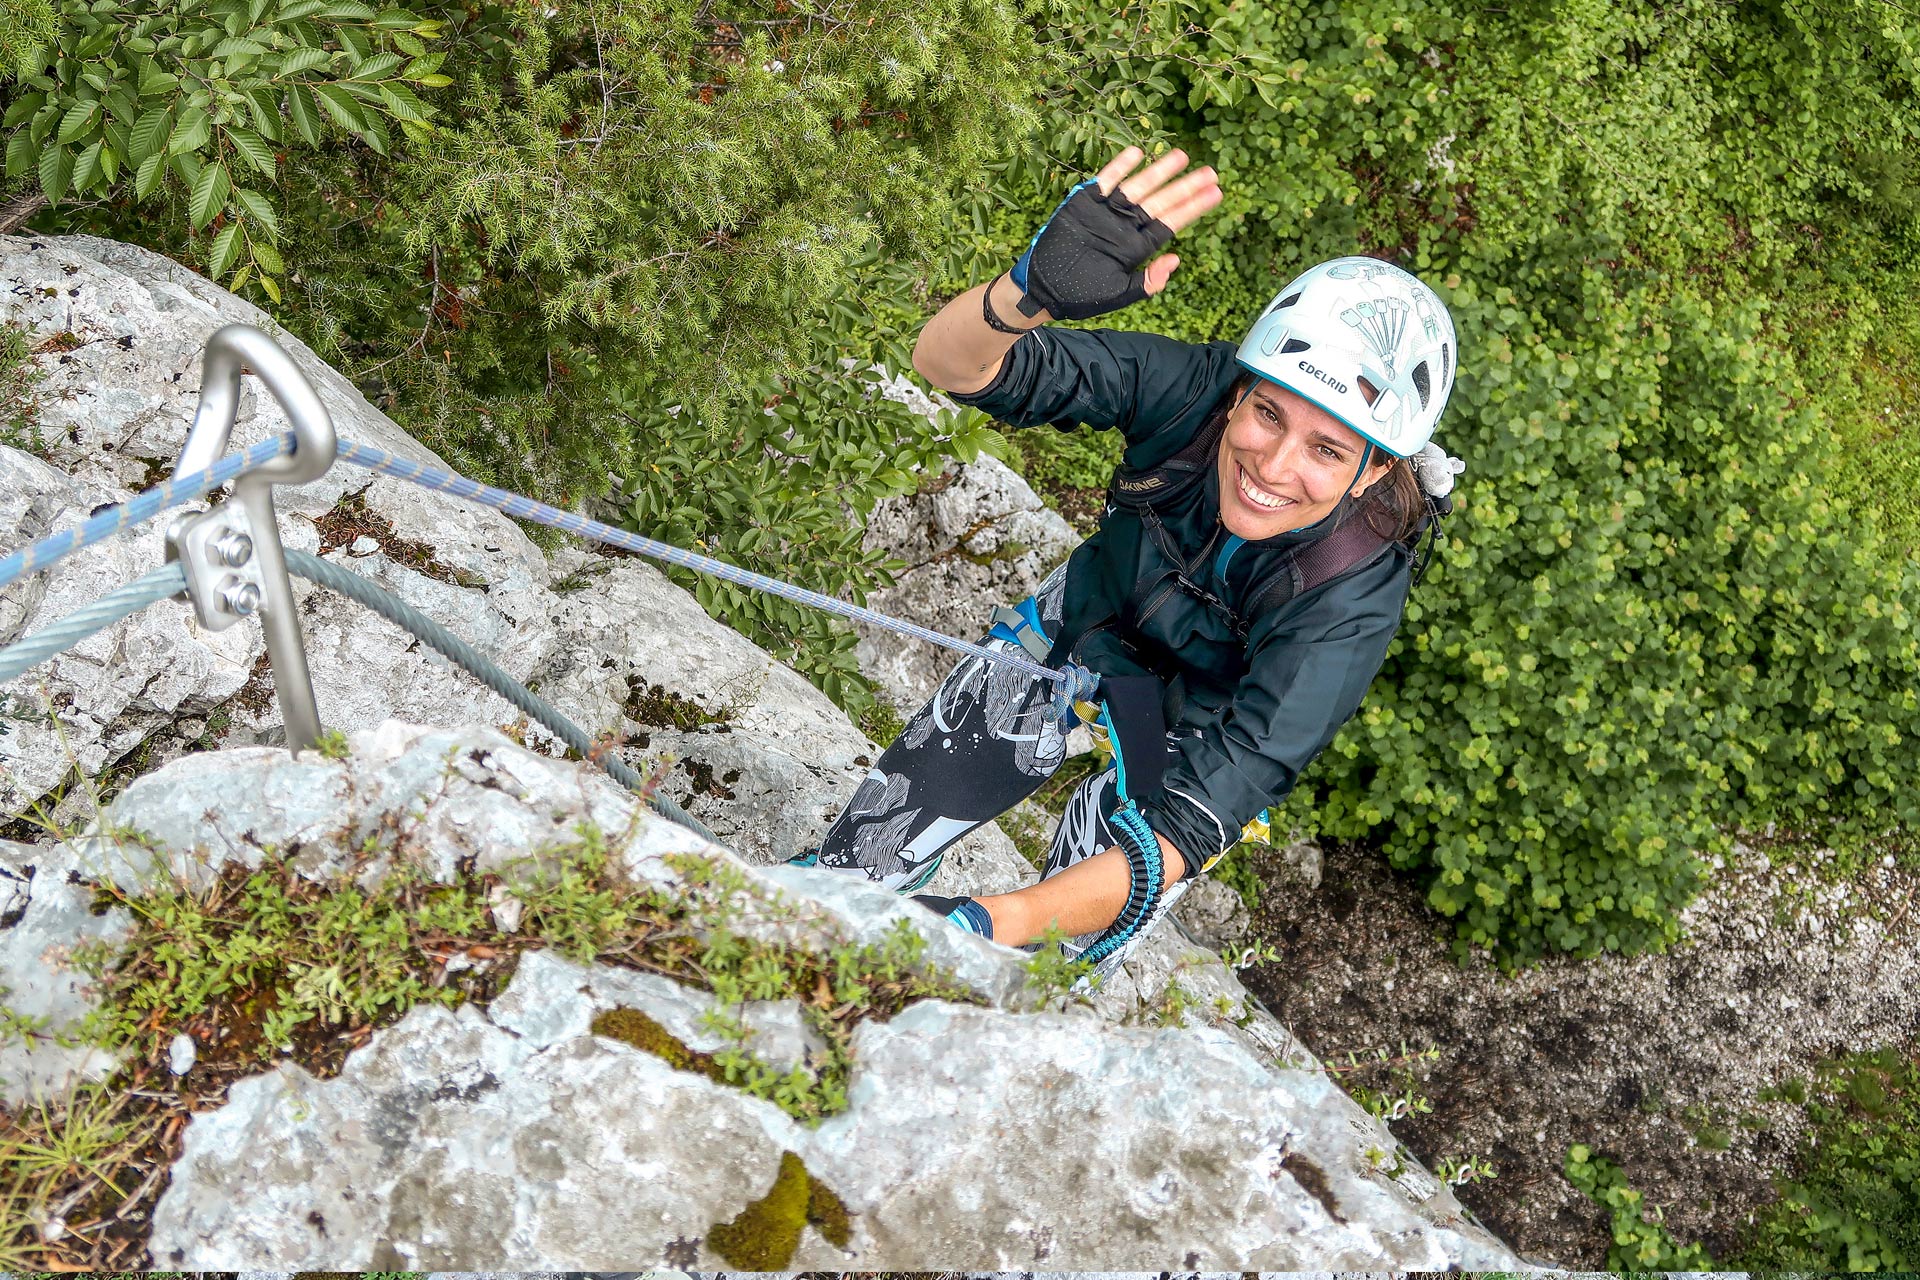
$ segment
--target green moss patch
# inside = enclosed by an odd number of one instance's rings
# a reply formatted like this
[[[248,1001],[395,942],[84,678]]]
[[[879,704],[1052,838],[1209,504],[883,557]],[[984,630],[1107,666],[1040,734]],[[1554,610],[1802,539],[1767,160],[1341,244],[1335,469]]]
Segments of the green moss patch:
[[[828,1241],[844,1249],[850,1237],[850,1220],[845,1206],[831,1190],[810,1175],[798,1155],[785,1151],[772,1189],[731,1220],[710,1229],[706,1243],[729,1264],[740,1269],[763,1272],[784,1270],[797,1248],[804,1228],[812,1224]]]
[[[622,1007],[603,1012],[594,1019],[589,1027],[593,1034],[618,1040],[659,1057],[677,1070],[688,1070],[725,1083],[725,1072],[715,1064],[714,1055],[692,1049],[644,1012],[630,1007]]]

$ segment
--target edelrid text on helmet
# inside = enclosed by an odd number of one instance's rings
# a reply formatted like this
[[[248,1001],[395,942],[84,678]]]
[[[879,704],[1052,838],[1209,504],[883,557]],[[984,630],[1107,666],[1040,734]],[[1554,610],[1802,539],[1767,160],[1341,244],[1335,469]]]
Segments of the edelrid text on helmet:
[[[1318,405],[1382,450],[1400,457],[1409,457],[1429,441],[1451,391],[1458,361],[1455,331],[1448,309],[1426,285],[1398,266],[1368,257],[1344,257],[1312,267],[1289,282],[1251,327],[1236,356],[1240,365]]]

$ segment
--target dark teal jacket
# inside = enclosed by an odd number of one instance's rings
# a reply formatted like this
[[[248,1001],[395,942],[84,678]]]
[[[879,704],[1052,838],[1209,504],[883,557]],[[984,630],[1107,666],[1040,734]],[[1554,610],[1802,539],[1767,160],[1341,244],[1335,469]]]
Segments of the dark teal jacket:
[[[1177,722],[1191,731],[1177,742],[1159,794],[1137,798],[1150,825],[1181,851],[1192,875],[1236,843],[1243,824],[1289,795],[1299,774],[1357,709],[1400,623],[1411,577],[1411,552],[1401,543],[1256,620],[1242,642],[1221,610],[1179,590],[1132,628],[1118,623],[1121,608],[1143,577],[1172,567],[1134,512],[1109,501],[1098,530],[1069,559],[1061,635],[1073,640],[1070,656],[1104,675],[1155,673],[1181,688]],[[1016,341],[994,382],[974,393],[953,396],[1013,425],[1118,429],[1126,439],[1123,467],[1155,467],[1194,440],[1239,374],[1232,343],[1187,344],[1151,334],[1043,328]],[[1320,538],[1347,511],[1339,510],[1309,529],[1232,547],[1220,522],[1217,470],[1209,469],[1204,480],[1158,513],[1177,547],[1190,559],[1205,552],[1205,587],[1237,610],[1279,567],[1280,553]]]

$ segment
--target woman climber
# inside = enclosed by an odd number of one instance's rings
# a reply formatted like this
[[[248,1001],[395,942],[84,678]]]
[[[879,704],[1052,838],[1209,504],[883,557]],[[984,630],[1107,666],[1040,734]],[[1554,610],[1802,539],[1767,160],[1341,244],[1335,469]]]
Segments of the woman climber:
[[[1311,268],[1286,286],[1239,343],[1190,344],[1144,333],[1045,329],[1049,320],[1097,317],[1162,291],[1180,260],[1159,250],[1221,200],[1212,168],[1189,171],[1178,149],[1135,172],[1144,155],[1131,146],[1067,195],[1010,271],[953,299],[922,330],[914,368],[953,397],[1011,424],[1120,430],[1127,444],[1099,529],[1016,610],[1001,609],[986,647],[1088,669],[1109,686],[1153,689],[1153,735],[1074,791],[1057,829],[1042,880],[1017,892],[974,898],[918,898],[956,925],[1014,946],[1056,927],[1077,938],[1076,954],[1143,899],[1153,904],[1127,938],[1136,939],[1241,836],[1243,826],[1286,797],[1299,774],[1356,710],[1400,623],[1420,534],[1444,504],[1453,465],[1429,442],[1458,366],[1453,323],[1441,300],[1405,270],[1371,258],[1346,257]],[[1063,762],[1068,719],[1053,684],[1007,665],[968,656],[885,752],[817,849],[794,861],[858,873],[905,894],[924,886],[952,842],[1033,794]],[[1115,819],[1128,780],[1133,811]],[[1159,895],[1141,880],[1157,861]]]

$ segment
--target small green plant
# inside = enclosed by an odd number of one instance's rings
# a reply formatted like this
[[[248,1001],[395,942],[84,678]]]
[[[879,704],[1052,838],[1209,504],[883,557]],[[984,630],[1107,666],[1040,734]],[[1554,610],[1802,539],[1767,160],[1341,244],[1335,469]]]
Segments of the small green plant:
[[[32,355],[31,346],[24,330],[8,321],[0,324],[0,443],[45,459],[49,451],[39,423],[41,372]]]
[[[1494,1180],[1498,1175],[1496,1167],[1484,1157],[1476,1156],[1459,1157],[1447,1156],[1441,1158],[1434,1167],[1434,1172],[1446,1185],[1458,1187],[1472,1182]]]
[[[859,718],[859,727],[869,740],[884,748],[891,744],[904,729],[905,725],[899,712],[890,702],[876,698],[872,704]]]
[[[1431,1113],[1432,1103],[1421,1090],[1421,1082],[1414,1068],[1438,1061],[1441,1052],[1436,1045],[1414,1050],[1403,1041],[1397,1054],[1384,1046],[1375,1046],[1364,1053],[1347,1051],[1344,1062],[1326,1061],[1323,1068],[1336,1078],[1355,1077],[1371,1072],[1385,1072],[1385,1080],[1376,1086],[1354,1082],[1346,1086],[1354,1100],[1381,1121],[1390,1123],[1410,1115]]]
[[[1390,1153],[1377,1146],[1368,1146],[1363,1153],[1363,1157],[1371,1167],[1391,1180],[1396,1180],[1405,1174],[1407,1166],[1404,1156],[1404,1148],[1396,1146],[1396,1150]]]
[[[312,749],[323,758],[333,760],[341,760],[347,758],[350,753],[350,747],[345,733],[337,729],[330,729],[322,732],[312,745]]]
[[[1025,990],[1035,996],[1041,1009],[1063,1005],[1076,998],[1074,991],[1076,984],[1092,972],[1093,962],[1066,956],[1062,947],[1072,939],[1055,925],[1050,925],[1037,939],[1037,946],[1026,963]]]
[[[155,1122],[152,1111],[118,1089],[95,1083],[79,1084],[58,1101],[38,1097],[11,1111],[0,1107],[0,1265],[23,1272],[46,1261],[49,1244],[57,1244],[65,1232],[64,1217],[90,1192],[105,1191],[124,1197],[141,1174],[128,1169]]]
[[[1567,1178],[1578,1189],[1611,1212],[1613,1243],[1606,1258],[1607,1268],[1620,1271],[1702,1271],[1715,1269],[1715,1264],[1700,1245],[1681,1246],[1668,1234],[1658,1210],[1643,1205],[1642,1193],[1630,1187],[1623,1171],[1612,1161],[1596,1155],[1585,1145],[1576,1144],[1569,1149],[1564,1169]]]

